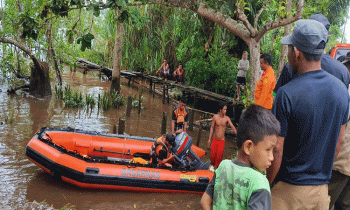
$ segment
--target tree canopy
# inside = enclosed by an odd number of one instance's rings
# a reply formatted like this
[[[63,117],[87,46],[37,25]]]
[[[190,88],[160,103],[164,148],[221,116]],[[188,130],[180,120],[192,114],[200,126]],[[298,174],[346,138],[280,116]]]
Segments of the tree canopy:
[[[316,13],[323,13],[332,24],[331,29],[333,33],[327,46],[328,50],[341,36],[341,28],[345,23],[349,6],[349,1],[343,0],[328,0],[320,2],[315,0],[304,0],[292,1],[292,12],[287,12],[288,1],[272,0],[161,0],[117,0],[95,1],[73,0],[22,0],[1,0],[2,10],[1,15],[2,21],[0,37],[11,39],[21,42],[34,51],[34,54],[43,60],[50,59],[49,46],[55,50],[57,57],[73,65],[76,57],[85,58],[101,65],[112,67],[113,61],[113,53],[117,24],[124,23],[121,68],[152,73],[158,68],[164,58],[169,61],[172,70],[176,69],[178,64],[182,63],[187,73],[188,84],[229,96],[234,96],[238,60],[244,50],[250,51],[251,71],[247,78],[252,78],[251,87],[253,91],[259,74],[259,58],[260,52],[272,53],[273,59],[273,68],[277,70],[281,52],[281,46],[279,42],[284,32],[283,26],[293,22],[300,18],[307,18]],[[12,52],[4,56],[1,62],[14,63],[16,59]],[[7,51],[8,46],[3,43],[3,52]]]

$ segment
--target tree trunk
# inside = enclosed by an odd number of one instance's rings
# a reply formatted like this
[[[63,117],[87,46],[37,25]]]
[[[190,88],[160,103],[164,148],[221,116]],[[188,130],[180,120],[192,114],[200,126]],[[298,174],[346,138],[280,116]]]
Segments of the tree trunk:
[[[20,53],[18,49],[16,48],[15,48],[17,59],[17,73],[15,74],[20,75],[21,75],[21,71],[20,58]]]
[[[45,96],[50,95],[52,94],[51,89],[49,74],[49,68],[48,64],[44,62],[40,62],[36,57],[31,50],[26,47],[21,43],[4,37],[0,37],[0,42],[7,43],[8,43],[15,46],[19,48],[29,55],[33,62],[34,66],[33,65],[31,69],[30,88],[30,92],[34,94],[37,94],[41,96]]]
[[[0,4],[1,8],[1,15],[2,29],[3,35],[6,30],[5,26],[4,15],[4,10],[5,12],[4,7],[3,0],[0,0],[1,2],[1,6]],[[6,57],[7,52],[6,47],[5,45],[2,45],[2,51],[3,57]]]
[[[30,84],[29,91],[33,94],[37,94],[41,96],[45,96],[52,95],[50,82],[49,73],[49,67],[48,63],[44,62],[40,62],[40,69],[36,68],[35,66],[31,66],[31,71]]]
[[[120,23],[117,25],[116,32],[115,43],[113,53],[113,70],[112,75],[111,90],[109,91],[114,92],[120,92],[120,83],[121,67],[122,55],[123,39],[123,35],[124,27],[122,23]]]
[[[272,51],[274,46],[274,42],[277,36],[278,30],[278,28],[276,28],[275,30],[274,28],[273,37],[271,41],[270,50],[270,55],[272,55]]]
[[[286,45],[282,45],[280,60],[279,59],[278,73],[276,79],[278,79],[282,71],[285,64],[288,52],[288,46]],[[291,32],[291,24],[287,24],[289,25],[285,25],[284,30],[284,36],[286,36],[290,34]],[[292,9],[292,0],[287,0],[286,11],[287,12],[291,13]]]
[[[56,55],[52,45],[52,44],[51,42],[51,47],[50,47],[53,60],[54,64],[54,66],[56,74],[58,80],[59,86],[62,86],[62,80],[60,70],[58,64]]]
[[[250,75],[250,88],[251,92],[250,93],[250,97],[251,101],[253,101],[255,97],[255,91],[256,85],[258,81],[260,78],[260,69],[261,71],[260,64],[260,41],[261,40],[257,41],[253,38],[251,38],[249,42],[250,56],[250,68],[251,66]]]

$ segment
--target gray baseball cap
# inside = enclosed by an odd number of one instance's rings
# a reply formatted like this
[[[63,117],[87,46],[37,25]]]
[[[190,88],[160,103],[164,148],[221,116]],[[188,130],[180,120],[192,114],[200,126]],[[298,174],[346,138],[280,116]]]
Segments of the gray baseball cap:
[[[318,21],[320,22],[326,27],[327,31],[329,31],[330,25],[330,24],[327,18],[323,15],[318,13],[319,14],[316,14],[312,15],[309,19]]]
[[[327,40],[328,36],[328,32],[324,26],[321,22],[314,20],[306,19],[302,19],[297,21],[291,35],[285,36],[287,37],[282,38],[281,43],[284,45],[292,45],[303,52],[318,55],[323,54],[324,50]]]

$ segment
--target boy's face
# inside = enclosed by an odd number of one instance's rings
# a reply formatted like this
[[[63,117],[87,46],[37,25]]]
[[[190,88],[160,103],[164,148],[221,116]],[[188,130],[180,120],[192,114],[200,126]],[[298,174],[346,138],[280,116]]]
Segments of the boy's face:
[[[179,102],[179,108],[182,112],[183,111],[186,105],[185,103],[181,102]]]
[[[251,153],[249,156],[249,160],[254,167],[261,172],[264,172],[270,166],[272,161],[274,160],[273,153],[273,149],[277,142],[277,136],[275,135],[271,135],[269,136],[265,136],[264,140],[261,141],[256,145],[253,144]]]
[[[227,110],[227,106],[226,105],[219,111],[224,115],[226,115]]]

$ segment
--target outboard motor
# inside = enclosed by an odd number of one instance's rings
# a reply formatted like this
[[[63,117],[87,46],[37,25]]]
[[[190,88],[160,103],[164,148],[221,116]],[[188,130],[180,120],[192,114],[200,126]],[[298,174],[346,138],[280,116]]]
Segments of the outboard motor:
[[[192,138],[185,133],[184,131],[176,136],[175,141],[171,149],[173,153],[175,156],[175,160],[181,164],[181,165],[186,167],[191,166],[195,168],[196,169],[208,169],[210,163],[210,159],[208,162],[204,164],[196,154],[191,150],[192,142]]]

